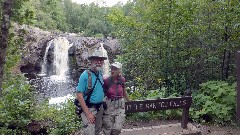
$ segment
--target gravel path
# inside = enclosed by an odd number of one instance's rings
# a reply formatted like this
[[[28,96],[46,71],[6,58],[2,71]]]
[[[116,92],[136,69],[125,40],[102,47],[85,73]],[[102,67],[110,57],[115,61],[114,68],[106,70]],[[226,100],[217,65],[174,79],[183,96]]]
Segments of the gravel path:
[[[121,135],[173,135],[174,133],[179,134],[181,132],[186,132],[186,130],[184,131],[185,130],[180,131],[175,125],[178,123],[180,123],[180,121],[176,120],[160,120],[144,121],[138,120],[140,121],[127,121],[124,126],[124,129]],[[226,127],[221,127],[214,125],[204,125],[195,123],[191,124],[194,125],[198,131],[201,131],[201,134],[204,135],[240,135],[240,126],[236,127],[230,127],[224,126]],[[164,131],[161,130],[163,129],[157,128],[162,125],[174,125],[167,128],[164,128]],[[127,131],[131,131],[132,132],[127,132]]]

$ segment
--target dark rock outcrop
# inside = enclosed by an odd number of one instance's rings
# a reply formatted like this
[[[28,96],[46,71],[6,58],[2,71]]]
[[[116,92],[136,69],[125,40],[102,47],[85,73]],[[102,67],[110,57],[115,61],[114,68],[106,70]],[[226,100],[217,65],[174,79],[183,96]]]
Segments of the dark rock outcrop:
[[[103,43],[104,48],[107,50],[109,58],[110,64],[116,57],[116,55],[120,53],[120,44],[117,39],[108,38],[104,39],[103,38],[83,37],[81,36],[76,34],[59,32],[52,32],[44,31],[38,28],[27,26],[21,26],[15,25],[15,32],[19,34],[20,34],[24,31],[25,35],[24,38],[24,42],[25,44],[23,50],[22,59],[19,65],[21,72],[28,73],[39,73],[41,70],[41,66],[43,62],[43,58],[45,53],[48,42],[58,37],[66,37],[69,42],[72,46],[69,50],[69,57],[70,69],[73,74],[74,74],[88,67],[88,62],[87,58],[91,51],[95,48],[99,47],[99,43]],[[52,58],[51,53],[50,52],[49,55],[50,62]],[[50,49],[48,50],[51,50],[51,46]]]

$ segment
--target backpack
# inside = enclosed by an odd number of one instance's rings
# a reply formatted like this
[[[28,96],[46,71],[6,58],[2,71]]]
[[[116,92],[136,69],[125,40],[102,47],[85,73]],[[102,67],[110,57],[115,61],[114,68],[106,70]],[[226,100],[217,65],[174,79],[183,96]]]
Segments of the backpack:
[[[105,96],[106,94],[106,93],[113,84],[121,85],[122,87],[123,88],[124,88],[124,84],[123,79],[122,77],[118,77],[118,81],[116,83],[114,82],[112,77],[111,76],[107,78],[108,82],[107,88],[105,90]]]

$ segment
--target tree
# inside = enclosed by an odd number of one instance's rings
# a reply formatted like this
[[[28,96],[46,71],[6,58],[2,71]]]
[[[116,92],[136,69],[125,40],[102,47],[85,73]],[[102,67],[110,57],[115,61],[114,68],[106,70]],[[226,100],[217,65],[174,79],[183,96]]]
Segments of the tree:
[[[0,98],[2,95],[2,84],[3,80],[4,68],[6,53],[7,48],[8,44],[9,33],[10,25],[10,20],[12,16],[13,11],[12,10],[13,4],[13,0],[4,0],[2,8],[2,21],[1,25],[0,40],[1,44],[0,49]]]
[[[21,24],[23,23],[27,23],[31,22],[32,16],[32,12],[27,11],[29,10],[23,11],[21,11],[22,5],[23,3],[29,1],[27,0],[5,0],[1,2],[2,7],[2,11],[1,13],[2,17],[1,22],[0,40],[1,44],[0,49],[0,98],[2,95],[2,86],[4,74],[4,66],[6,62],[6,55],[7,49],[10,43],[9,42],[9,41],[11,38],[13,36],[9,31],[11,27],[11,21],[17,22]],[[11,34],[12,36],[10,36]]]
[[[200,83],[213,79],[222,79],[221,70],[224,70],[225,78],[231,76],[235,77],[235,63],[233,55],[239,47],[239,23],[236,21],[240,18],[239,11],[240,2],[234,1],[223,1],[201,0],[181,0],[177,1],[171,0],[159,0],[153,1],[140,0],[128,4],[132,4],[134,8],[123,6],[123,8],[117,6],[108,17],[114,26],[116,35],[122,41],[123,49],[123,53],[120,58],[125,66],[126,71],[130,77],[140,78],[144,81],[140,83],[146,86],[148,90],[155,83],[154,80],[161,79],[163,84],[170,84],[173,89],[179,89],[180,86],[182,90],[189,89],[197,89]],[[226,53],[223,52],[227,49]]]

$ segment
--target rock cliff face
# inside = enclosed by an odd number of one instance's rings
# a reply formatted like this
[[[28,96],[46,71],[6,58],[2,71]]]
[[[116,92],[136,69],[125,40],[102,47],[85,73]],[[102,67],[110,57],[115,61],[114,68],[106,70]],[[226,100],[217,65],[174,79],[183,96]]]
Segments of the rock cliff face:
[[[99,47],[99,43],[103,43],[103,47],[107,50],[109,58],[110,63],[111,62],[115,59],[116,55],[120,53],[120,45],[117,39],[108,38],[106,39],[101,38],[85,37],[76,34],[59,32],[51,32],[40,30],[42,29],[26,26],[17,26],[16,24],[15,28],[15,32],[20,33],[24,28],[25,32],[24,41],[25,45],[22,56],[22,59],[19,65],[21,72],[28,73],[39,73],[41,70],[41,66],[43,62],[43,59],[48,42],[58,37],[66,37],[69,42],[72,46],[69,50],[69,56],[70,72],[73,74],[77,74],[83,70],[84,69],[88,67],[88,62],[87,58],[91,51],[95,48]],[[53,57],[51,51],[51,46],[49,50],[50,52],[48,57],[48,61],[51,61]]]

